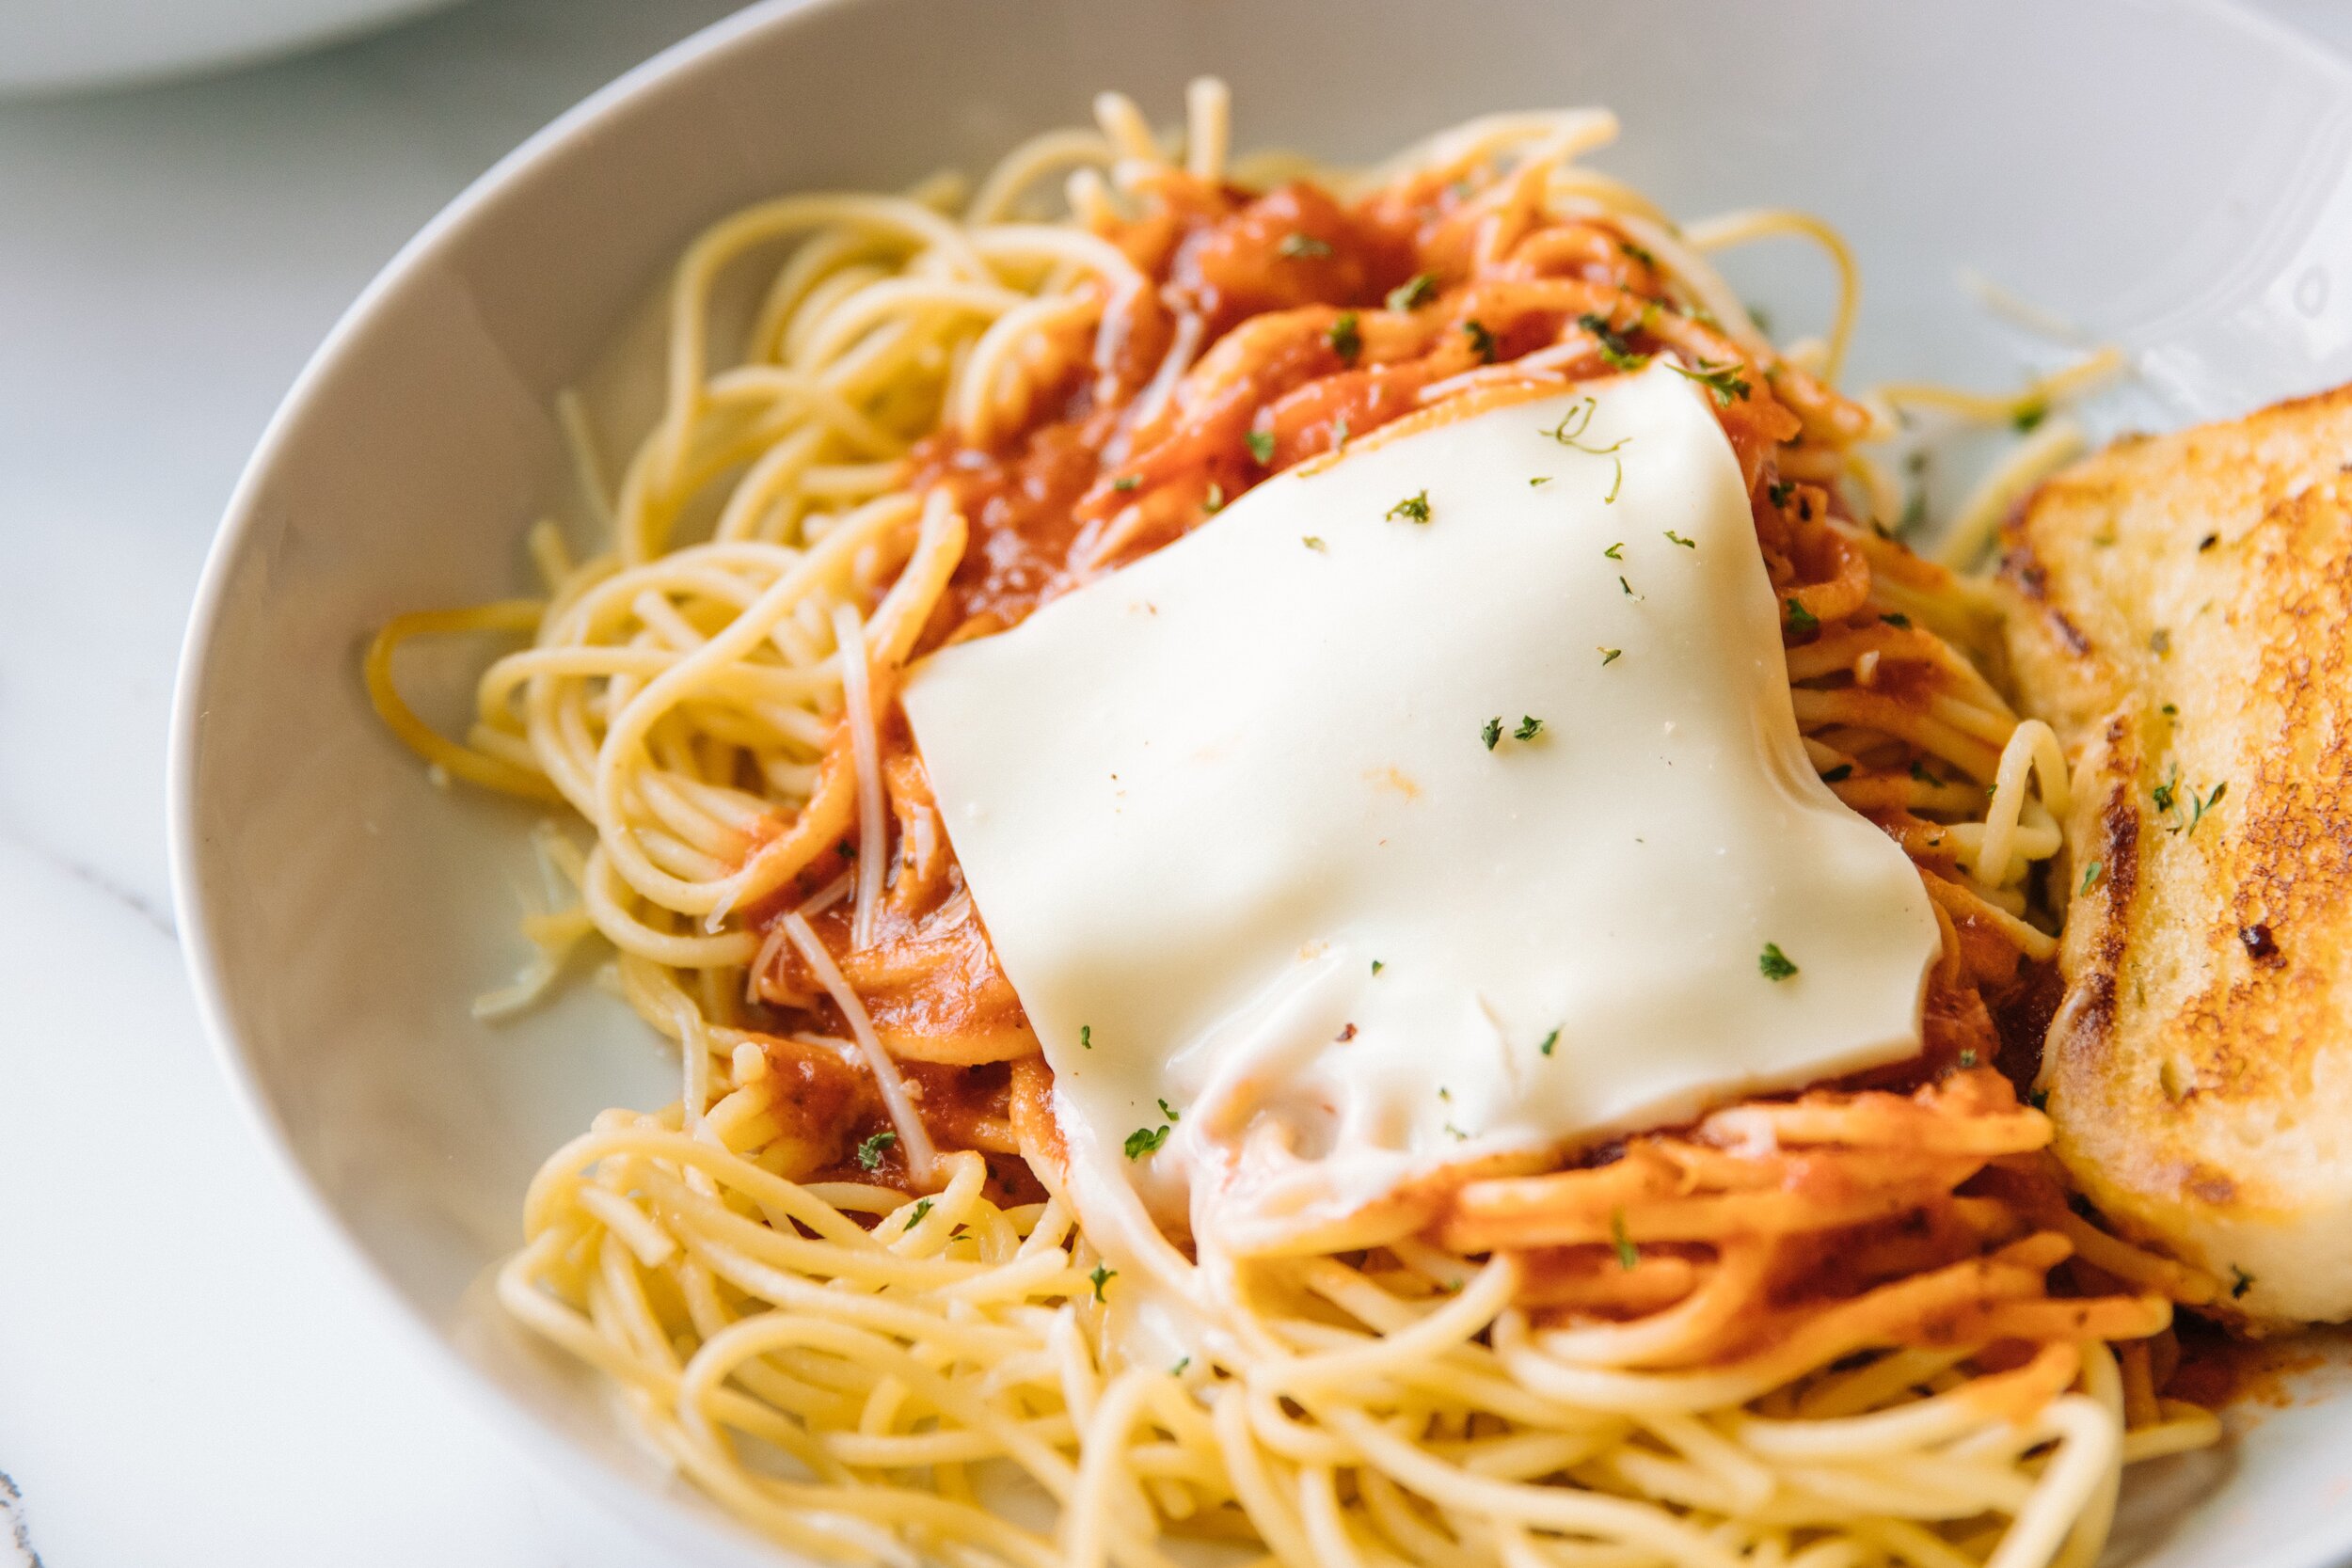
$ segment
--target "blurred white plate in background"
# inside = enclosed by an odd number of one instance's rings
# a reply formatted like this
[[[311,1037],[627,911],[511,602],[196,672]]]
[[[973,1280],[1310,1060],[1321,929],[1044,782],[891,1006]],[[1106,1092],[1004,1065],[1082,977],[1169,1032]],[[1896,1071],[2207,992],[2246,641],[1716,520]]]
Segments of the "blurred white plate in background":
[[[0,0],[0,95],[109,87],[254,61],[326,42],[449,6],[455,0]]]

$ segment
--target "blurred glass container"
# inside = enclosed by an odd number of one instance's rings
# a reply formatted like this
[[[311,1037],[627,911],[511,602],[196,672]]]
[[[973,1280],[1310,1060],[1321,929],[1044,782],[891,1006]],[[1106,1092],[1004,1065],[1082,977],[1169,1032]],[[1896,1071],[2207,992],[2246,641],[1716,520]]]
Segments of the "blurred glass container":
[[[246,64],[330,42],[448,6],[454,0],[7,0],[0,4],[0,97],[114,87]]]

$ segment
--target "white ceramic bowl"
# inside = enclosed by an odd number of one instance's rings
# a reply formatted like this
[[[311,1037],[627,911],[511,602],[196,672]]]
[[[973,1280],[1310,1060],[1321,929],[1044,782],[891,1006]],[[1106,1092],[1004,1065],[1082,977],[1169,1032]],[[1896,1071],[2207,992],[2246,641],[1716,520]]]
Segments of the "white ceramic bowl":
[[[518,1237],[518,1195],[540,1158],[608,1103],[660,1104],[675,1092],[668,1056],[619,1005],[584,988],[544,1013],[496,1030],[470,1020],[467,1001],[511,971],[527,812],[441,789],[372,719],[357,672],[363,640],[395,611],[501,596],[526,581],[521,533],[533,515],[572,505],[550,398],[588,371],[696,229],[739,203],[796,188],[899,185],[945,163],[977,169],[1027,131],[1083,119],[1094,89],[1117,85],[1172,119],[1187,77],[1216,71],[1234,87],[1240,138],[1351,158],[1485,109],[1599,101],[1622,113],[1625,141],[1599,159],[1687,215],[1758,202],[1812,208],[1852,236],[1867,277],[1855,380],[1922,373],[1999,387],[2056,352],[1989,315],[1954,279],[1966,267],[2137,354],[2147,379],[2104,406],[2108,423],[2165,424],[2352,377],[2352,86],[2344,68],[2271,27],[2201,0],[1994,0],[1896,6],[1869,0],[1730,7],[1705,0],[844,0],[757,8],[686,43],[598,94],[493,170],[405,248],[345,317],[289,396],[237,491],[202,584],[178,693],[171,796],[179,916],[203,1012],[260,1125],[386,1286],[535,1443],[663,1528],[693,1560],[777,1561],[660,1471],[580,1382],[479,1310],[478,1279]],[[2169,1568],[2244,1562],[2314,1568],[2352,1552],[2352,1400],[2275,1415],[2223,1461],[2146,1477],[2121,1553]],[[1736,277],[1788,320],[1820,314],[1827,295],[1808,256],[1743,256]],[[439,673],[463,692],[462,650]]]
[[[0,6],[0,93],[62,91],[124,85],[251,62],[334,40],[447,6],[455,0],[8,0]]]

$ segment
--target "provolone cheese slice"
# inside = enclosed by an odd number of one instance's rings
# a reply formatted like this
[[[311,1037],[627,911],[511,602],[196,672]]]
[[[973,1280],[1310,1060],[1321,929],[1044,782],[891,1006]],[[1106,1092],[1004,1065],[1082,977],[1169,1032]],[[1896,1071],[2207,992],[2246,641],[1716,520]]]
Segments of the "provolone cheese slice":
[[[1793,718],[1774,602],[1735,459],[1699,388],[1664,366],[1595,389],[1510,404],[1359,451],[1323,471],[1273,477],[1178,543],[1042,609],[1012,631],[942,651],[914,675],[903,697],[947,831],[994,947],[1048,1053],[1073,1197],[1098,1246],[1141,1259],[1173,1228],[1233,1254],[1364,1244],[1422,1223],[1412,1197],[1466,1161],[1523,1164],[1597,1135],[1687,1118],[1710,1104],[1910,1056],[1938,930],[1917,874],[1899,848],[1817,781]]]

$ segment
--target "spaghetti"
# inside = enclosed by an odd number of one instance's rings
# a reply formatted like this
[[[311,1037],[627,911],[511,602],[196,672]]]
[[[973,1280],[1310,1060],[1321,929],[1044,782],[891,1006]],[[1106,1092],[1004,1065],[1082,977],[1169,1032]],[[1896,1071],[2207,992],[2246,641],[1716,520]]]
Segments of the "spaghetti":
[[[1230,161],[1224,88],[1200,82],[1173,150],[1123,98],[1013,152],[967,200],[945,180],[906,196],[788,197],[723,220],[686,252],[671,293],[666,408],[609,494],[578,405],[565,410],[612,549],[577,562],[552,524],[532,534],[548,596],[395,619],[368,653],[368,690],[392,731],[449,777],[565,807],[596,833],[585,853],[552,827],[537,839],[555,896],[525,925],[541,956],[485,1013],[529,1006],[592,932],[612,944],[628,1003],[681,1049],[682,1097],[663,1112],[610,1111],[540,1170],[498,1293],[508,1311],[612,1380],[644,1431],[722,1505],[789,1547],[835,1560],[1158,1568],[1184,1541],[1230,1542],[1289,1568],[1332,1565],[2078,1565],[2098,1554],[2124,1461],[2212,1441],[2213,1418],[2157,1392],[2172,1304],[2212,1300],[2212,1281],[2120,1242],[2070,1212],[2041,1115],[2015,1097],[1995,1022],[2054,950],[2036,867],[2057,852],[2068,778],[2049,728],[2016,715],[1976,669],[1988,612],[1958,578],[1901,548],[1858,450],[1888,422],[1833,388],[1856,299],[1850,255],[1816,219],[1759,212],[1678,231],[1637,193],[1574,163],[1615,129],[1599,111],[1488,117],[1353,176],[1268,155]],[[1214,1284],[1221,1332],[1190,1355],[1146,1361],[1121,1324],[1128,1287],[1090,1248],[1063,1196],[1048,1070],[957,869],[895,694],[919,653],[1012,626],[1041,603],[1180,536],[1258,480],[1464,391],[1573,385],[1662,355],[1706,388],[1749,485],[1808,752],[1831,788],[1910,851],[1943,929],[1917,1064],[1579,1153],[1549,1173],[1467,1181],[1422,1237],[1346,1256],[1237,1260]],[[1782,232],[1826,243],[1845,280],[1825,348],[1779,354],[1702,255]],[[403,705],[390,672],[404,640],[460,631],[529,632],[532,642],[485,671],[465,740],[436,735]],[[738,355],[709,342],[719,280],[759,266],[768,281]],[[1055,1505],[1043,1528],[1003,1502],[1025,1488]],[[1070,216],[1027,216],[1058,178]]]

